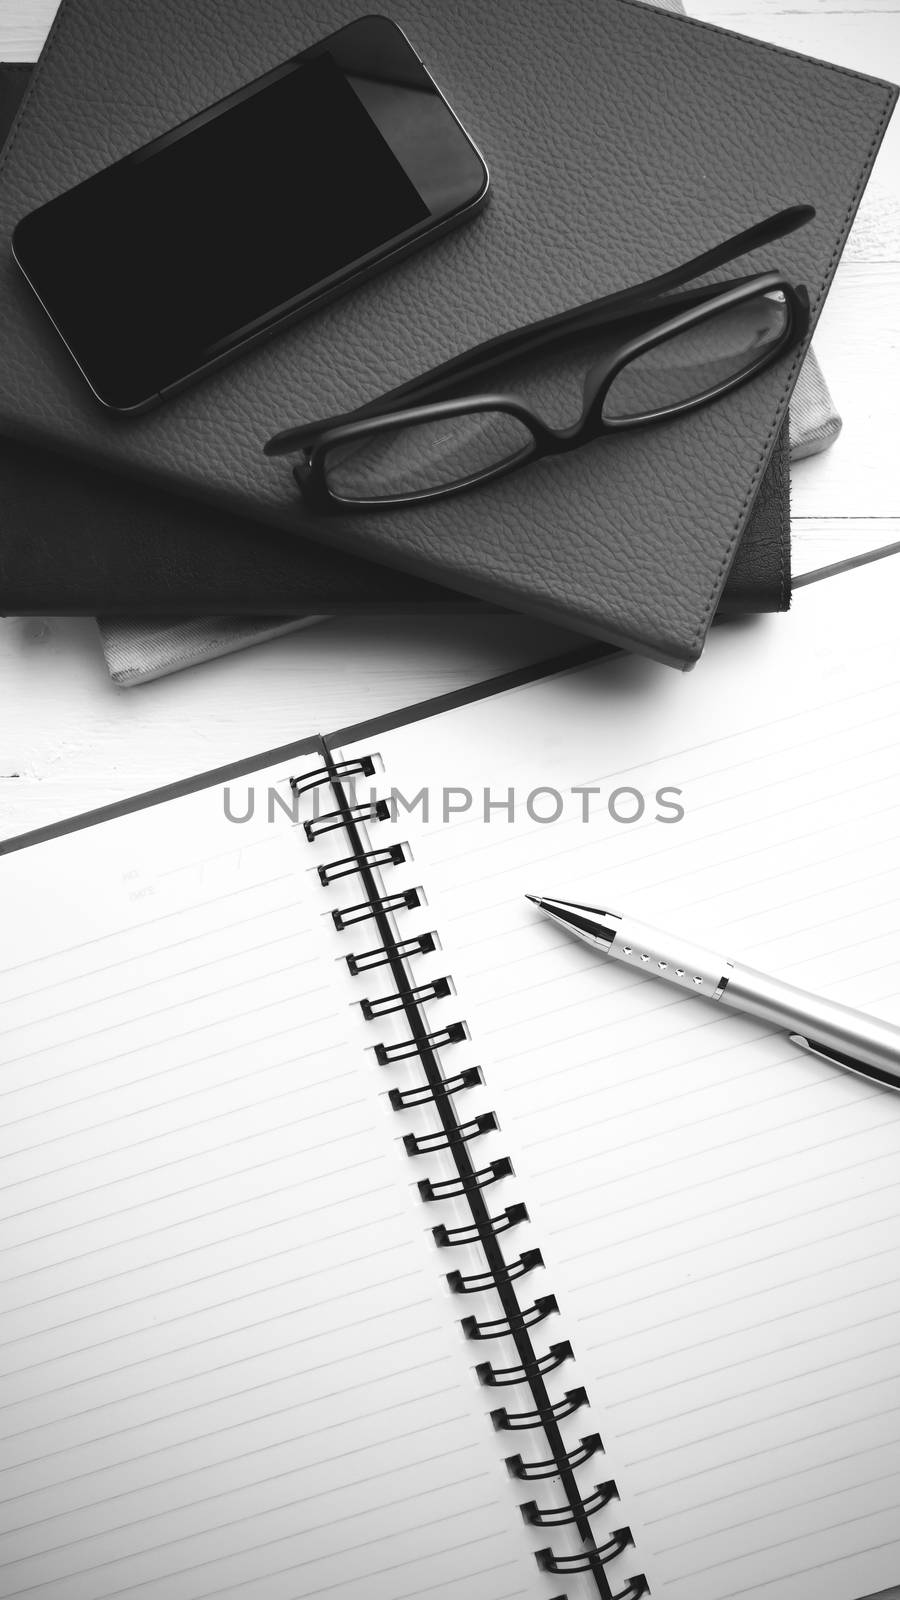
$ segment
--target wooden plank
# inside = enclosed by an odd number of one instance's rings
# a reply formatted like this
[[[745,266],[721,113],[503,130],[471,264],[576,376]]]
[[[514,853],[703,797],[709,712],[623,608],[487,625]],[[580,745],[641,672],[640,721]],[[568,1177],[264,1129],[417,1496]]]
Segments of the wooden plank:
[[[896,427],[898,376],[900,372],[900,264],[862,264],[844,259],[815,334],[815,345],[838,410],[844,419],[843,433],[827,453],[798,464],[792,475],[792,507],[794,518],[869,517],[880,518],[900,515],[900,476],[897,469]]]
[[[57,8],[57,0],[4,0],[0,20],[0,60],[35,60],[41,48]]]
[[[864,73],[894,81],[900,80],[900,5],[879,0],[799,0],[754,0],[751,6],[744,0],[687,0],[692,15],[793,50],[812,55]],[[900,261],[900,111],[892,119],[847,246],[847,260]]]
[[[800,520],[794,518],[792,522],[792,570],[795,578],[841,562],[854,560],[874,550],[886,550],[900,545],[900,518],[864,519],[849,517]]]

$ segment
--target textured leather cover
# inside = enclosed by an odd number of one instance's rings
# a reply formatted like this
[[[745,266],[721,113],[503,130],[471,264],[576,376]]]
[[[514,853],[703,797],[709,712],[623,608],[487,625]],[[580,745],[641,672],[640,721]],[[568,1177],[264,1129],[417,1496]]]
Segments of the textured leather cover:
[[[7,438],[0,442],[0,610],[9,613],[92,614],[138,616],[194,615],[207,609],[256,616],[321,610],[483,610],[479,600],[387,568],[327,551],[289,535],[147,487]],[[719,608],[731,613],[786,609],[790,600],[789,477],[786,425],[765,474]],[[0,64],[0,145],[7,135],[31,71],[27,64]]]
[[[681,421],[545,463],[483,491],[414,514],[342,519],[304,519],[287,463],[262,458],[262,439],[292,421],[350,406],[491,334],[657,272],[782,206],[803,200],[818,207],[814,224],[748,264],[781,267],[809,285],[816,318],[896,97],[892,87],[627,0],[526,0],[484,8],[475,0],[397,0],[391,7],[486,155],[493,176],[493,200],[479,218],[142,419],[111,419],[97,408],[3,248],[16,219],[41,202],[357,15],[358,0],[222,0],[214,7],[184,7],[175,0],[65,0],[4,156],[0,188],[0,310],[7,338],[0,383],[0,427],[290,531],[302,529],[325,542],[685,666],[697,658],[786,408],[801,354],[725,400]],[[553,413],[570,414],[576,396],[540,376],[535,397]],[[285,159],[285,203],[302,180],[303,151]]]
[[[336,553],[296,537],[142,485],[136,486],[82,463],[49,457],[47,452],[11,441],[0,441],[0,614],[195,616],[208,611],[238,615],[340,612],[473,611],[491,604],[395,570]],[[787,428],[783,429],[720,603],[720,614],[787,609],[790,593]]]

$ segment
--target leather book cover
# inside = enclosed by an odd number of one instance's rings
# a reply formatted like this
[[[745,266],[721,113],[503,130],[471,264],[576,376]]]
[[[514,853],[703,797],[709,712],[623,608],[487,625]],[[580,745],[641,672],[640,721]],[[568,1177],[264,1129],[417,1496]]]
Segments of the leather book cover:
[[[144,417],[115,420],[99,410],[1,244],[24,213],[356,16],[356,0],[224,0],[213,9],[185,8],[171,0],[64,0],[4,156],[0,173],[0,306],[7,354],[0,374],[0,429],[171,491],[352,553],[685,667],[697,659],[780,428],[803,350],[717,404],[679,420],[536,465],[496,485],[413,513],[318,519],[304,512],[287,462],[263,457],[263,440],[291,422],[348,408],[493,334],[660,272],[783,206],[806,201],[818,209],[812,225],[732,269],[777,267],[809,286],[815,322],[897,95],[892,86],[627,0],[526,0],[484,8],[476,1],[400,0],[391,9],[486,156],[493,178],[493,198],[480,216]],[[285,161],[285,202],[302,204],[302,157]],[[538,382],[537,403],[552,411],[565,397]]]
[[[142,616],[255,615],[434,611],[472,613],[491,604],[388,567],[344,555],[278,530],[154,488],[134,485],[103,470],[9,440],[0,440],[0,614]],[[786,423],[763,481],[719,606],[719,616],[788,609],[790,592],[789,458]]]
[[[477,599],[388,568],[326,551],[324,547],[208,507],[6,438],[0,441],[0,611],[9,614],[99,614],[109,616],[193,616],[206,610],[232,615],[277,616],[322,611],[472,611],[485,608]],[[786,423],[758,494],[721,602],[721,613],[785,610],[790,600],[789,466]],[[0,64],[0,146],[5,139],[28,80],[30,67],[24,63]]]

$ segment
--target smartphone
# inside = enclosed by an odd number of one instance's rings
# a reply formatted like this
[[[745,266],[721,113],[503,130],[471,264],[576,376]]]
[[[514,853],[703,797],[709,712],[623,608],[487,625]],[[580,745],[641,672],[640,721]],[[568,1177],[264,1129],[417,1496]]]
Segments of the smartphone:
[[[401,29],[384,16],[359,19],[188,121],[30,213],[14,228],[13,255],[101,405],[120,414],[142,411],[324,302],[474,214],[488,198],[489,178],[485,162]]]

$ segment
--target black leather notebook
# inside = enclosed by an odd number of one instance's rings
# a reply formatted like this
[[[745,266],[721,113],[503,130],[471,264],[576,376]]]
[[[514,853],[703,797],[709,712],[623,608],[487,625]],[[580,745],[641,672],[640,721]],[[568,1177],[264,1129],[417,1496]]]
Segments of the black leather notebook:
[[[283,532],[144,485],[136,485],[97,468],[64,459],[12,440],[0,440],[0,615],[194,616],[209,613],[264,616],[296,613],[474,611],[497,608],[490,603],[392,568],[335,552]],[[790,600],[789,455],[786,423],[763,480],[719,605],[720,616],[787,609]]]
[[[332,611],[479,610],[485,604],[469,595],[429,583],[393,569],[326,551],[322,546],[218,510],[7,438],[0,441],[0,613],[99,614],[109,616],[191,616],[208,609],[217,613],[257,615]],[[785,424],[761,485],[720,604],[722,614],[786,609],[790,600],[789,445]],[[32,69],[26,64],[0,64],[0,144],[5,139]]]
[[[0,376],[0,427],[229,511],[455,587],[684,666],[698,657],[782,421],[800,356],[700,414],[538,466],[503,483],[416,514],[319,520],[303,514],[288,464],[263,458],[263,439],[296,419],[342,409],[406,379],[474,341],[665,269],[779,207],[804,200],[817,206],[817,220],[751,265],[778,266],[809,286],[816,318],[896,97],[892,87],[625,0],[481,7],[473,0],[446,9],[434,0],[399,0],[393,11],[489,159],[494,198],[478,219],[144,418],[113,421],[97,408],[9,259],[0,262],[0,309],[7,331],[7,358]],[[3,162],[0,178],[0,246],[23,213],[359,13],[357,4],[236,0],[200,12],[160,0],[65,0]],[[572,396],[540,392],[539,402],[565,404]]]

